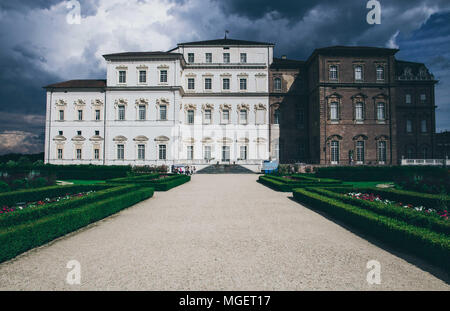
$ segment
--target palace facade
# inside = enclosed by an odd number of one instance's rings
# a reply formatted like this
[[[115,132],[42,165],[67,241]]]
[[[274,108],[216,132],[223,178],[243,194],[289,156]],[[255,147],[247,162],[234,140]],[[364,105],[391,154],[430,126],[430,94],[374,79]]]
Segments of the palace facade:
[[[434,89],[435,80],[424,64],[395,60],[396,49],[364,47],[333,47],[316,49],[306,61],[293,60],[273,57],[274,44],[230,39],[179,43],[176,48],[166,52],[129,52],[104,55],[107,65],[107,80],[72,80],[46,86],[47,102],[45,162],[55,164],[154,165],[195,164],[198,169],[214,163],[236,163],[258,172],[264,160],[277,160],[283,163],[305,163],[331,165],[381,165],[398,164],[401,158],[430,158],[434,156],[435,118]]]

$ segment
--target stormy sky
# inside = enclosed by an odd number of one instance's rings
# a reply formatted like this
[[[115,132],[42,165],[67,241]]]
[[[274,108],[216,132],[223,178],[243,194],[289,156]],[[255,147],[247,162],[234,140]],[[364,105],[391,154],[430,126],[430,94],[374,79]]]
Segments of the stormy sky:
[[[45,111],[45,93],[41,86],[70,79],[105,79],[105,65],[101,54],[125,51],[144,51],[167,50],[181,42],[222,38],[225,29],[230,31],[229,37],[238,39],[275,42],[275,56],[287,55],[294,59],[306,59],[315,48],[333,45],[365,45],[400,48],[397,59],[424,62],[441,82],[436,86],[437,132],[450,129],[450,0],[380,0],[382,17],[381,25],[369,25],[366,21],[368,0],[277,0],[79,0],[81,12],[81,24],[67,23],[67,15],[73,10],[68,1],[48,0],[0,0],[0,154],[15,152],[31,153],[43,151]]]

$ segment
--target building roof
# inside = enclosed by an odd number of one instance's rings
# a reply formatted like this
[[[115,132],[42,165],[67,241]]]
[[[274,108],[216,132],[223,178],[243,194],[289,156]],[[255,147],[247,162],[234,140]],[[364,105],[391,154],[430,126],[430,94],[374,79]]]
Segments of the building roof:
[[[335,52],[342,53],[356,53],[354,52],[363,53],[368,53],[372,54],[375,53],[392,55],[396,54],[399,50],[400,49],[382,48],[378,47],[360,46],[330,46],[328,47],[318,48],[313,52],[322,53],[327,53],[331,52],[331,53]]]
[[[180,43],[176,44],[179,46],[183,46],[187,45],[192,46],[217,46],[215,45],[223,46],[221,45],[230,46],[259,46],[263,45],[268,46],[274,46],[274,44],[273,43],[261,42],[242,40],[225,38],[223,39],[218,39],[201,41],[189,42]]]
[[[424,63],[412,62],[408,61],[396,60],[395,64],[396,68],[397,78],[400,80],[419,80],[421,81],[426,80],[430,80],[434,81],[435,78],[425,65]]]
[[[178,53],[173,53],[161,51],[152,51],[150,52],[122,52],[120,53],[106,54],[102,56],[106,59],[117,58],[126,58],[135,57],[139,58],[152,57],[175,57],[179,58],[183,55]]]
[[[302,67],[306,64],[305,63],[304,61],[290,59],[282,58],[275,58],[274,56],[273,61],[273,62],[270,67],[272,69],[297,69]]]
[[[102,79],[96,80],[88,79],[84,79],[86,80],[71,80],[57,83],[48,85],[43,88],[102,88],[106,87],[106,80]]]

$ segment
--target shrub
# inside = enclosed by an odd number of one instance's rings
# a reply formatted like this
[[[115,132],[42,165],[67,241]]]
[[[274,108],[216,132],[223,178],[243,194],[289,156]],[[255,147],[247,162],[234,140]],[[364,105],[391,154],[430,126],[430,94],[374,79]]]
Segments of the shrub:
[[[13,190],[16,190],[28,188],[28,183],[27,179],[17,179],[13,181],[11,186]]]
[[[380,239],[396,247],[399,247],[441,267],[448,272],[450,272],[450,239],[447,235],[437,233],[424,228],[414,226],[400,220],[377,214],[371,211],[340,202],[328,197],[302,189],[295,189],[293,193],[296,200],[303,203],[307,204],[309,208],[320,210],[325,212],[334,218],[363,232]]]
[[[47,216],[35,221],[7,228],[0,229],[0,262],[13,258],[19,254],[35,247],[39,246],[59,237],[118,212],[123,209],[131,206],[153,195],[153,189],[149,188],[143,188],[138,190],[127,193],[90,204],[84,205],[77,208],[66,210],[60,213]]]
[[[126,178],[114,179],[109,180],[108,182],[115,183],[124,184],[135,183],[144,186],[149,187],[153,187],[157,191],[166,191],[170,189],[190,181],[190,176],[184,175],[179,175],[167,174],[167,177],[161,179],[157,179],[161,174],[150,174],[148,175],[144,175]]]
[[[45,187],[47,185],[47,181],[46,179],[42,177],[38,177],[30,181],[30,183],[29,183],[32,188],[36,188]]]
[[[5,192],[6,192],[10,191],[10,187],[9,186],[6,182],[2,181],[0,181],[0,193]]]

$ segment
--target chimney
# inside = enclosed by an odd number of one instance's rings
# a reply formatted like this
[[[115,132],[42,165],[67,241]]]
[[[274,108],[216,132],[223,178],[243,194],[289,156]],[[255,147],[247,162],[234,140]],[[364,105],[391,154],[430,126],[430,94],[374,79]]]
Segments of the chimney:
[[[282,55],[281,57],[284,61],[285,59],[286,61],[287,57],[286,55]]]

